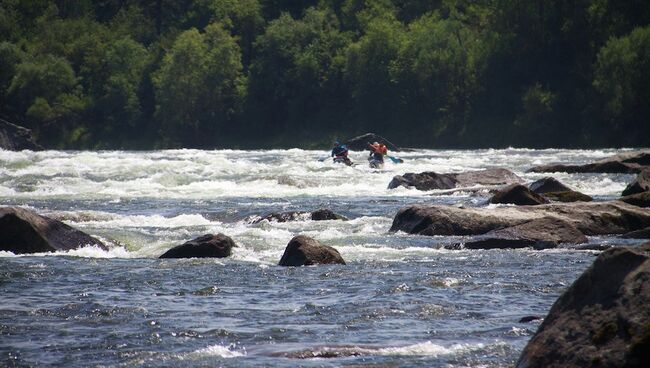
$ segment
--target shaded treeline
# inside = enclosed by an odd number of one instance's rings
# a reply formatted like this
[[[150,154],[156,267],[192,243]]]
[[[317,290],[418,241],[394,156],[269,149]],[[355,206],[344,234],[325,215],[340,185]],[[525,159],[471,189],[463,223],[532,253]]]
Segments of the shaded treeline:
[[[497,147],[508,146],[553,147],[646,146],[650,145],[650,6],[645,0],[529,0],[295,0],[123,0],[81,1],[3,0],[0,7],[0,116],[33,129],[40,143],[53,148],[275,147],[322,147],[333,140],[371,131],[391,138],[403,146],[450,147]]]

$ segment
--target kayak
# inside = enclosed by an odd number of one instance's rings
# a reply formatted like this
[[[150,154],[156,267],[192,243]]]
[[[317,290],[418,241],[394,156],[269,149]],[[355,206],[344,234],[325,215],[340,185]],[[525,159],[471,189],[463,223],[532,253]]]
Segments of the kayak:
[[[353,164],[353,163],[348,157],[342,156],[338,156],[333,159],[334,164],[335,163],[340,163],[344,164],[348,166],[352,166]]]
[[[384,162],[382,161],[376,160],[372,159],[374,160],[369,160],[369,164],[370,168],[377,169],[383,169],[384,165]]]

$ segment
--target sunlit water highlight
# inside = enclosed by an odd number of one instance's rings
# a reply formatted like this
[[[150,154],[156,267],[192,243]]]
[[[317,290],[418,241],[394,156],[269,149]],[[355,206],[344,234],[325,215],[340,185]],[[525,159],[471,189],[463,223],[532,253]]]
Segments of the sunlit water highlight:
[[[353,168],[331,163],[327,152],[294,149],[285,151],[181,150],[142,152],[107,151],[95,152],[0,152],[0,204],[25,206],[103,239],[111,248],[108,252],[92,247],[67,252],[22,256],[0,251],[0,289],[4,297],[0,310],[0,365],[107,366],[352,366],[364,364],[417,367],[511,366],[539,323],[518,323],[523,315],[544,315],[555,299],[593,260],[594,252],[565,249],[549,251],[450,251],[440,246],[460,240],[456,237],[425,237],[387,232],[398,208],[415,203],[485,205],[488,193],[386,189],[393,175],[421,171],[456,172],[496,167],[509,168],[529,182],[547,175],[524,172],[532,166],[554,162],[586,163],[620,152],[615,150],[421,150],[393,153],[405,160],[403,164],[386,163],[384,170],[371,170],[365,163],[365,152],[352,152]],[[302,233],[337,248],[349,265],[291,268],[276,266],[289,239]],[[158,260],[158,256],[171,247],[207,232],[231,235],[238,245],[230,259]],[[599,200],[617,197],[633,176],[614,174],[555,174],[556,179]],[[324,207],[348,217],[350,221],[249,222],[250,216],[290,210],[309,211]],[[335,358],[296,359],[292,354],[303,351],[332,353]],[[590,242],[618,244],[622,241],[600,236]]]

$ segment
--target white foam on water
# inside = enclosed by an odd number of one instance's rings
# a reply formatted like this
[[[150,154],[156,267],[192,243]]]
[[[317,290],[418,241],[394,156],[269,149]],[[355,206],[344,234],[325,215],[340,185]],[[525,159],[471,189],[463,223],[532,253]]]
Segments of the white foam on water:
[[[53,257],[68,256],[84,258],[135,258],[136,254],[127,250],[122,247],[112,247],[107,250],[102,249],[97,246],[93,245],[71,250],[51,252],[46,252],[26,254],[16,254],[6,251],[0,251],[0,257],[23,257],[42,256]]]
[[[425,342],[401,347],[391,347],[378,349],[375,354],[382,355],[405,355],[428,356],[434,357],[442,355],[451,355],[483,349],[484,345],[480,343],[478,344],[456,344],[449,346],[442,346],[429,341]]]
[[[235,350],[233,345],[227,346],[220,345],[212,345],[183,355],[179,355],[178,358],[181,360],[189,359],[192,360],[211,357],[232,358],[246,356],[246,352],[244,349],[240,350]]]

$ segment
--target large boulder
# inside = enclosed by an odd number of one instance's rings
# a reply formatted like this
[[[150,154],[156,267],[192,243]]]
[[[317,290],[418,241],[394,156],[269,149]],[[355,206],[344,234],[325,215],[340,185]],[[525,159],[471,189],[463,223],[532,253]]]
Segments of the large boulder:
[[[650,191],[650,167],[640,172],[634,181],[627,186],[622,193],[623,197],[624,196]]]
[[[650,150],[640,150],[642,151],[629,152],[613,156],[591,163],[583,165],[576,165],[556,164],[537,166],[527,170],[530,172],[555,172],[578,173],[638,173],[650,166]]]
[[[556,179],[552,177],[546,177],[529,184],[529,189],[538,194],[542,194],[552,192],[558,192],[571,191],[572,189],[568,187]]]
[[[223,234],[219,233],[220,234],[206,234],[170,249],[160,256],[159,258],[223,258],[231,256],[232,248],[237,246],[231,238]]]
[[[304,266],[320,264],[345,264],[345,262],[337,250],[330,246],[325,245],[314,239],[303,235],[300,235],[295,237],[289,242],[279,263],[280,266]]]
[[[413,205],[400,209],[395,216],[390,230],[423,235],[481,235],[493,230],[514,226],[536,219],[544,217],[552,217],[568,222],[586,235],[622,234],[650,226],[650,211],[619,201],[600,202],[555,203],[533,206],[505,206],[494,208],[462,208],[444,205]]]
[[[471,249],[498,249],[531,247],[535,249],[542,249],[555,248],[560,244],[577,244],[586,243],[588,240],[585,235],[581,232],[573,225],[565,221],[556,218],[548,217],[543,217],[525,222],[521,224],[501,229],[493,230],[470,241],[464,243],[464,248]]]
[[[496,192],[490,200],[490,203],[499,204],[531,205],[536,205],[548,203],[549,201],[540,195],[533,192],[525,186],[520,184],[512,184]]]
[[[565,202],[588,201],[594,200],[589,196],[571,189],[553,177],[545,177],[530,184],[529,187],[534,193],[540,194],[546,198],[554,201]]]
[[[0,118],[0,149],[16,151],[21,150],[42,150],[43,148],[34,141],[31,130],[14,124]]]
[[[71,250],[89,246],[96,246],[102,249],[108,249],[102,242],[83,232],[75,229],[61,222],[38,214],[32,211],[18,207],[0,207],[0,251],[8,251],[18,254],[22,254]]]
[[[350,150],[361,151],[368,150],[368,143],[372,143],[377,142],[386,145],[389,151],[399,152],[400,148],[385,138],[376,134],[372,133],[367,133],[348,140],[345,144],[347,145]]]
[[[520,368],[553,367],[646,367],[650,361],[650,282],[650,243],[637,248],[625,247],[613,248],[601,253],[595,261],[556,301],[536,333],[523,350],[516,366]]]
[[[275,213],[271,213],[263,216],[262,217],[256,216],[250,218],[248,222],[255,224],[263,221],[276,222],[301,221],[308,220],[318,221],[331,220],[347,220],[347,218],[328,209],[320,209],[311,212],[297,211],[291,211]]]
[[[387,188],[392,189],[402,186],[409,188],[413,187],[419,190],[448,189],[468,187],[479,185],[492,186],[497,186],[517,183],[521,183],[523,180],[510,170],[502,168],[492,168],[483,170],[455,173],[440,174],[433,172],[411,173],[395,176],[389,184]]]

